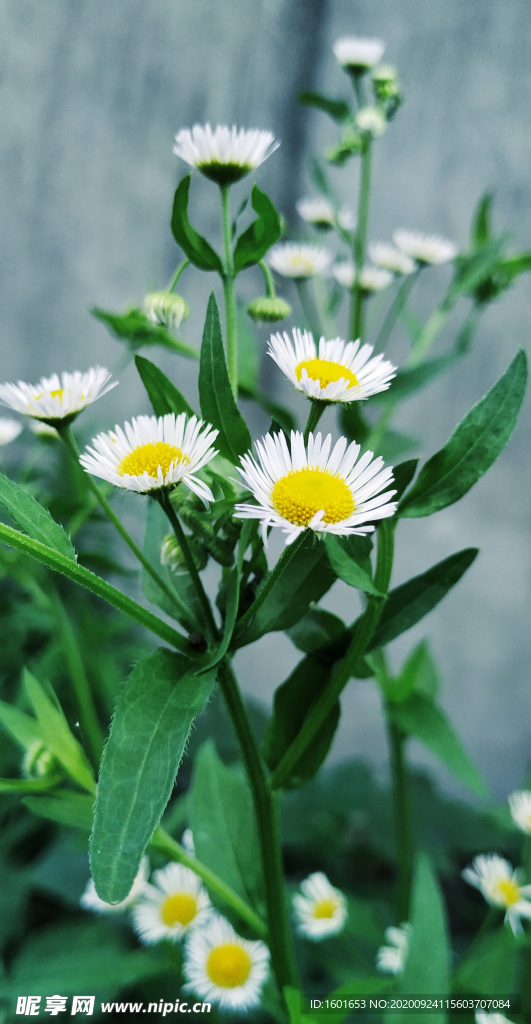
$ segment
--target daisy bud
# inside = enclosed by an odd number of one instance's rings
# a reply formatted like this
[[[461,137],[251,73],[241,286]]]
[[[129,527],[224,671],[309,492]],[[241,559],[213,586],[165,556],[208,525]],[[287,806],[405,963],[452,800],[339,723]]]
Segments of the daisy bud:
[[[144,309],[148,317],[155,325],[165,327],[169,329],[178,329],[184,319],[189,316],[189,307],[185,300],[180,296],[170,292],[161,291],[148,294],[144,301]]]
[[[50,750],[44,744],[37,740],[26,750],[21,766],[23,775],[29,779],[43,779],[56,774],[61,770],[59,764]]]
[[[284,300],[275,296],[265,296],[253,299],[249,304],[247,308],[248,315],[255,321],[260,322],[276,322],[281,321],[289,317],[292,311],[291,306]]]

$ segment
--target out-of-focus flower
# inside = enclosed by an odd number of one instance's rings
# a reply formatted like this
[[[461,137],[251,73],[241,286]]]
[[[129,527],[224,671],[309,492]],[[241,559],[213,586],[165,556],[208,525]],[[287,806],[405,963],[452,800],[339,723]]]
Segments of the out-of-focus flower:
[[[149,873],[149,861],[147,857],[143,857],[140,866],[139,870],[128,895],[121,901],[115,904],[110,904],[101,899],[97,894],[93,881],[90,879],[80,900],[81,907],[99,913],[111,913],[122,912],[133,906],[139,898],[141,894],[146,886]]]
[[[196,168],[207,177],[221,185],[234,183],[259,166],[277,149],[280,144],[269,131],[252,129],[239,129],[235,126],[217,126],[214,130],[208,123],[203,126],[197,124],[192,127],[180,130],[176,136],[173,152],[185,162]]]
[[[402,275],[408,275],[414,272],[416,265],[413,259],[391,244],[383,242],[371,242],[368,247],[369,256],[375,266],[388,270],[395,274]]]
[[[307,244],[289,243],[276,244],[269,252],[267,258],[268,262],[273,269],[283,276],[295,279],[303,279],[325,273],[331,262],[331,254],[324,248]]]
[[[17,438],[21,432],[22,428],[21,424],[17,421],[9,418],[0,417],[0,446],[7,445]]]
[[[269,973],[269,952],[264,942],[245,940],[239,936],[226,919],[218,916],[211,918],[206,926],[195,930],[186,943],[183,970],[187,983],[184,990],[191,991],[204,1000],[218,1005],[221,1009],[246,1011],[259,1005],[263,985]]]
[[[339,64],[346,70],[354,74],[361,74],[378,64],[385,50],[385,43],[378,39],[363,38],[352,36],[345,36],[338,39],[333,46],[333,52]]]
[[[383,135],[387,128],[387,121],[381,109],[375,106],[366,106],[358,111],[356,115],[356,124],[361,131],[369,133],[374,138]]]
[[[153,884],[145,885],[140,898],[134,909],[133,918],[134,927],[141,940],[147,944],[153,944],[165,939],[175,941],[182,938],[193,929],[206,922],[211,911],[210,900],[199,878],[194,872],[180,864],[170,863],[164,868],[153,872]]]
[[[43,378],[34,386],[21,381],[16,384],[8,383],[0,384],[0,403],[9,407],[18,412],[56,427],[69,423],[85,408],[116,386],[118,382],[110,382],[110,373],[106,369],[97,366],[84,373],[77,371],[73,373],[63,372],[60,377],[56,373],[48,378]]]
[[[453,242],[438,236],[432,236],[403,229],[398,229],[393,234],[393,240],[399,249],[419,264],[428,265],[438,265],[453,260],[458,252],[457,246]]]
[[[360,340],[346,342],[340,338],[328,341],[322,336],[317,346],[311,333],[294,328],[292,341],[286,332],[271,335],[267,352],[296,388],[311,399],[329,402],[347,402],[364,399],[388,388],[396,369],[390,362],[384,360],[381,354],[371,359],[373,348],[368,345],[360,346]]]
[[[156,325],[176,330],[189,315],[189,307],[185,300],[180,295],[170,292],[160,291],[148,294],[144,301],[144,309],[148,318]]]
[[[387,944],[379,948],[377,954],[377,968],[382,972],[397,975],[403,972],[408,952],[412,931],[412,926],[408,923],[402,923],[399,927],[388,927],[385,932],[385,937]]]
[[[346,208],[336,209],[327,197],[321,196],[319,197],[306,197],[299,200],[296,204],[297,212],[304,221],[320,229],[328,229],[337,226],[346,231],[352,230],[356,224],[353,212]]]
[[[307,877],[300,885],[301,892],[294,895],[292,903],[297,925],[298,933],[311,940],[318,941],[339,933],[343,930],[347,917],[347,906],[345,897],[340,890],[332,886],[325,874],[321,872],[316,872]]]
[[[344,261],[333,266],[333,273],[338,283],[347,289],[352,289],[357,279],[360,289],[368,294],[380,291],[389,286],[393,280],[393,274],[389,271],[380,267],[368,265],[364,266],[361,270],[358,277],[356,277],[356,269],[353,261]]]
[[[514,870],[508,861],[495,854],[475,856],[472,865],[463,870],[463,878],[470,884],[479,889],[487,902],[492,905],[506,910],[505,922],[509,924],[515,935],[522,930],[521,917],[531,918],[531,885],[520,885],[520,872]]]
[[[531,791],[516,791],[508,797],[510,810],[514,823],[524,832],[528,835],[531,835]]]

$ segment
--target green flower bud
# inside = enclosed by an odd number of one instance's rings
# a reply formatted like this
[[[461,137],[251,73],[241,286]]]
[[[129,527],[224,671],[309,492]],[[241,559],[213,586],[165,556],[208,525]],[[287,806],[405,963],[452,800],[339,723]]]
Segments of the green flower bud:
[[[27,749],[22,762],[22,772],[25,777],[29,779],[41,779],[55,775],[61,770],[59,763],[49,749],[41,741],[37,741]]]
[[[183,574],[188,571],[185,559],[180,546],[174,534],[170,533],[164,539],[161,545],[160,559],[162,565],[168,568],[173,572],[177,574]],[[196,538],[188,538],[190,547],[192,551],[197,568],[201,570],[206,566],[208,559],[208,554],[201,543],[197,542]]]
[[[247,311],[250,317],[255,321],[272,322],[282,321],[290,316],[292,311],[291,306],[281,298],[268,296],[253,299],[248,306]]]
[[[185,300],[180,296],[171,292],[160,291],[148,294],[144,301],[144,310],[147,316],[155,325],[165,327],[169,329],[178,329],[184,319],[189,316],[189,307]]]

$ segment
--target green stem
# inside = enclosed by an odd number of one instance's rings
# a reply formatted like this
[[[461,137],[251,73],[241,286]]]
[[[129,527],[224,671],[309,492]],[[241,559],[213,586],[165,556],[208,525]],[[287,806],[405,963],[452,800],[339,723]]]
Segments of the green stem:
[[[309,280],[300,278],[295,280],[295,283],[299,297],[304,316],[310,330],[316,339],[319,339],[323,333],[320,317],[313,295],[310,290]]]
[[[292,544],[286,546],[276,564],[266,578],[253,602],[238,622],[238,637],[241,637],[242,631],[255,616],[269,594],[277,584],[283,574],[287,569],[293,558],[304,542],[307,533],[303,531]]]
[[[194,586],[204,614],[206,630],[212,640],[217,638],[218,632],[208,597],[205,591],[184,531],[173,506],[168,492],[164,490],[159,493],[157,498],[172,527],[186,563],[187,568]]]
[[[359,276],[364,266],[367,235],[370,191],[371,159],[371,139],[366,137],[364,141],[361,156],[361,173],[358,203],[358,216],[353,248],[355,272],[355,280],[352,295],[352,300],[350,324],[350,338],[355,341],[361,336],[362,330],[363,308],[365,296],[359,282]]]
[[[223,281],[225,305],[226,329],[227,361],[228,372],[234,397],[238,399],[238,358],[236,324],[236,310],[234,282],[235,278],[234,274],[231,241],[230,194],[230,185],[220,185],[221,194],[224,250],[224,266]]]
[[[275,798],[268,785],[258,749],[249,721],[239,688],[231,668],[226,662],[222,667],[219,682],[241,749],[252,794],[261,850],[265,887],[269,945],[274,973],[281,993],[286,985],[298,987],[298,982],[291,941],[284,883],[278,811]]]
[[[314,431],[320,420],[328,403],[323,401],[311,400],[311,405],[306,426],[304,432],[304,442],[307,444],[310,433]]]
[[[405,365],[409,367],[414,367],[421,363],[424,359],[429,349],[442,328],[451,311],[451,307],[444,300],[441,305],[437,307],[428,319],[420,335],[414,344],[409,357]]]
[[[406,736],[393,722],[388,711],[387,716],[387,724],[390,747],[394,817],[398,862],[397,889],[397,913],[399,922],[409,920],[410,889],[411,885],[413,853],[410,798],[407,770],[404,756]]]
[[[395,323],[405,306],[414,285],[417,280],[422,268],[419,266],[413,273],[406,276],[399,287],[383,322],[374,344],[374,352],[377,353],[384,349]]]
[[[349,680],[358,661],[364,654],[376,628],[383,609],[384,598],[369,595],[365,611],[357,623],[351,642],[343,658],[338,664],[327,685],[308,713],[298,734],[272,775],[271,784],[274,789],[282,788],[298,761],[317,736],[323,723],[332,710]],[[394,523],[388,519],[383,519],[378,527],[378,549],[376,569],[374,579],[375,585],[383,594],[387,593],[392,570],[394,543]]]
[[[267,297],[275,299],[276,295],[273,277],[269,267],[263,260],[260,260],[258,264],[264,276]]]
[[[50,602],[57,622],[61,645],[61,651],[65,658],[79,708],[80,721],[83,734],[89,749],[93,767],[97,769],[100,761],[103,748],[103,738],[93,700],[91,689],[85,670],[82,656],[74,629],[55,587],[51,587],[49,593]]]
[[[162,828],[158,827],[154,832],[151,842],[151,847],[192,870],[205,884],[209,891],[221,899],[225,904],[233,909],[242,919],[246,921],[259,937],[263,939],[267,939],[267,929],[265,924],[249,905],[236,893],[216,874],[190,854]]]
[[[355,95],[357,104],[360,110],[365,104],[365,99],[363,87],[362,82],[362,74],[358,73],[352,73],[351,76]]]
[[[175,288],[183,272],[190,263],[190,259],[185,259],[178,267],[167,289],[168,292],[172,292]]]

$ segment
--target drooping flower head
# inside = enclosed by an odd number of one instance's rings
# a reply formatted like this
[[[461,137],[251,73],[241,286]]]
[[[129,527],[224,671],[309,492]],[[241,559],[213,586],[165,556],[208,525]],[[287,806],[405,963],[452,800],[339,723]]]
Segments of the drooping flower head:
[[[336,210],[330,200],[323,196],[317,197],[304,197],[297,201],[296,208],[299,215],[304,221],[321,230],[327,230],[337,225],[345,231],[353,230],[355,223],[355,218],[349,209],[343,208]]]
[[[0,446],[7,445],[17,438],[21,432],[22,428],[21,424],[17,421],[9,418],[0,417]]]
[[[217,126],[214,130],[208,123],[203,126],[196,124],[191,128],[181,129],[175,137],[173,152],[188,164],[196,168],[207,177],[221,185],[234,183],[259,166],[281,145],[270,131],[239,129],[235,126]]]
[[[509,796],[509,805],[512,818],[515,824],[524,832],[528,835],[531,835],[531,791],[522,791],[515,792]]]
[[[519,872],[514,870],[508,861],[495,854],[476,856],[471,865],[463,871],[463,878],[470,884],[479,889],[487,902],[492,905],[506,910],[505,922],[509,924],[515,934],[522,930],[521,917],[531,918],[531,885],[522,886],[520,882],[521,876]]]
[[[134,928],[142,941],[147,944],[153,944],[165,939],[173,941],[181,939],[193,929],[206,922],[212,909],[209,898],[197,875],[188,868],[176,863],[170,863],[164,868],[153,872],[153,884],[145,886],[133,913]]]
[[[262,987],[269,973],[269,952],[264,942],[245,940],[238,935],[227,920],[217,915],[211,917],[206,925],[193,931],[186,944],[183,970],[187,983],[185,988],[204,1000],[218,1005],[221,1009],[246,1011],[259,1005]]]
[[[16,384],[8,383],[0,384],[0,403],[18,412],[56,427],[65,425],[73,420],[79,412],[116,386],[118,382],[110,382],[110,373],[104,368],[97,366],[84,373],[77,371],[73,373],[64,372],[60,375],[54,374],[48,378],[43,378],[34,386],[21,381]]]
[[[361,290],[368,294],[374,293],[383,290],[391,284],[393,280],[393,274],[388,270],[378,267],[367,265],[362,268],[358,275],[356,275],[356,269],[353,261],[343,261],[333,266],[333,272],[334,276],[340,285],[347,289],[352,289],[357,281]]]
[[[404,969],[410,942],[412,931],[412,926],[408,923],[402,923],[399,927],[388,927],[385,932],[385,938],[388,945],[384,945],[379,948],[377,954],[377,967],[381,972],[396,975],[401,974]]]
[[[276,272],[286,277],[300,280],[324,273],[328,268],[331,262],[331,254],[324,248],[312,245],[286,242],[273,246],[267,257],[267,261]]]
[[[235,515],[241,518],[261,519],[264,541],[269,527],[280,527],[287,536],[286,543],[290,544],[306,529],[321,533],[364,535],[374,530],[373,522],[394,514],[397,504],[389,500],[395,494],[395,490],[384,490],[393,483],[392,469],[385,468],[382,457],[374,459],[372,451],[367,452],[358,460],[361,446],[354,442],[349,445],[345,437],[340,438],[332,449],[332,435],[310,434],[306,447],[302,432],[292,432],[289,447],[284,434],[267,435],[255,443],[256,457],[249,453],[242,457],[240,473],[244,482],[252,492],[257,504],[237,503]]]
[[[213,496],[209,487],[195,474],[218,453],[212,446],[218,431],[194,416],[188,418],[184,412],[177,417],[172,413],[162,417],[140,416],[108,433],[100,433],[80,458],[80,462],[86,471],[119,487],[138,492],[145,493],[171,487],[182,482],[203,500],[213,501]]]
[[[333,46],[333,52],[338,62],[344,69],[353,74],[362,74],[379,63],[385,50],[385,43],[378,39],[361,38],[354,36],[345,36],[338,39]]]
[[[332,886],[324,872],[316,872],[307,877],[300,885],[301,892],[294,895],[292,903],[297,925],[297,932],[310,940],[318,941],[339,933],[343,930],[347,916],[347,906],[345,897],[340,890]]]
[[[453,260],[458,252],[457,246],[451,241],[438,236],[432,236],[399,228],[393,234],[393,240],[399,249],[420,265],[438,265]]]
[[[149,861],[147,857],[143,857],[140,866],[139,870],[128,895],[121,901],[115,904],[110,904],[101,899],[97,894],[93,881],[90,879],[80,900],[81,906],[88,910],[98,913],[109,913],[122,912],[132,907],[138,900],[148,884],[147,880],[149,873]]]
[[[368,252],[372,263],[376,266],[387,270],[398,275],[411,275],[415,270],[416,265],[413,259],[390,243],[382,242],[371,242],[368,247]]]
[[[360,340],[346,342],[340,338],[326,341],[322,336],[317,346],[311,333],[294,328],[292,341],[286,332],[271,335],[267,352],[296,388],[311,399],[329,402],[348,402],[364,399],[388,388],[397,369],[381,355],[371,358],[373,348],[369,345],[360,346]]]
[[[171,292],[158,291],[148,294],[144,301],[144,309],[148,319],[157,326],[163,326],[169,329],[178,329],[185,318],[189,317],[189,308],[187,303],[181,296]]]

